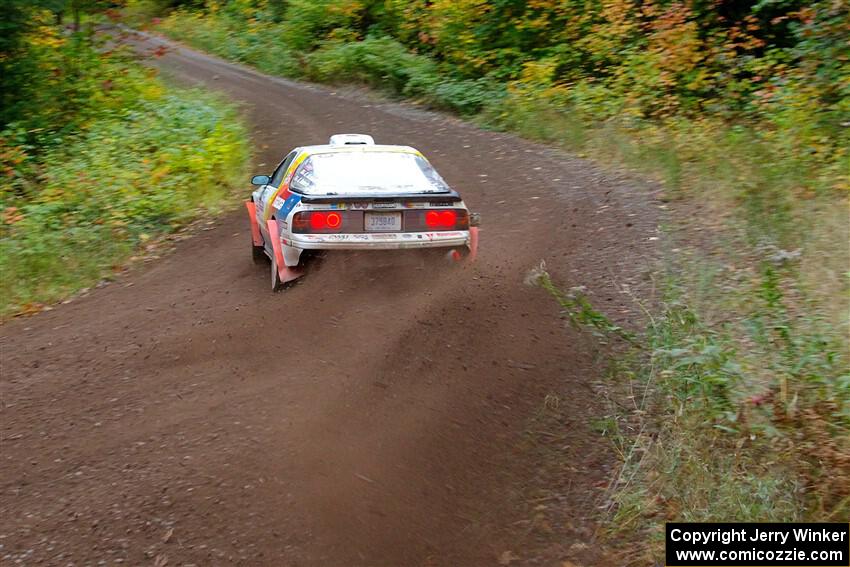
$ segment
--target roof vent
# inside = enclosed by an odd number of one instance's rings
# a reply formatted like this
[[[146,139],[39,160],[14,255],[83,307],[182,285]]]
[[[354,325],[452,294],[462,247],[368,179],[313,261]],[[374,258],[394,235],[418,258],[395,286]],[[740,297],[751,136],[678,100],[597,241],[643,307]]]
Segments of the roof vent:
[[[373,138],[369,135],[357,134],[335,134],[330,137],[329,144],[333,146],[350,145],[374,145],[375,143]]]

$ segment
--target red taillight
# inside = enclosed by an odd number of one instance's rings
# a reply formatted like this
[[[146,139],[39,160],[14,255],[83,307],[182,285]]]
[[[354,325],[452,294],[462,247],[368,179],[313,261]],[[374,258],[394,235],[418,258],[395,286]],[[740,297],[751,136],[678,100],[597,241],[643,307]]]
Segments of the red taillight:
[[[441,227],[446,228],[454,228],[457,220],[457,215],[455,211],[451,210],[446,210],[442,211],[428,211],[425,216],[426,225],[431,228]]]
[[[307,232],[333,232],[341,229],[343,219],[341,214],[337,212],[308,211],[296,213],[293,218],[293,230],[300,233]]]
[[[328,228],[335,229],[340,228],[342,220],[340,214],[335,212],[333,213],[328,213],[326,216],[326,223]]]
[[[326,220],[326,215],[323,213],[317,213],[315,212],[310,214],[310,225],[313,230],[319,230],[325,228],[327,223]]]
[[[432,229],[466,229],[468,226],[468,216],[465,210],[446,209],[442,210],[430,210],[425,213],[424,218],[426,227]]]
[[[309,214],[305,213],[296,213],[293,218],[293,228],[294,232],[300,233],[305,232],[309,229],[310,223]]]

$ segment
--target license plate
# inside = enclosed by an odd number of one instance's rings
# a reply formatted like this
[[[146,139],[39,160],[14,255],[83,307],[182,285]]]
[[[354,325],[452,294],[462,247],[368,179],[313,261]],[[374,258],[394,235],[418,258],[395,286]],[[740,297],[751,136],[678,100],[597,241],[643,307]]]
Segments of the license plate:
[[[373,231],[396,232],[401,231],[401,212],[386,212],[388,213],[365,212],[365,231]]]

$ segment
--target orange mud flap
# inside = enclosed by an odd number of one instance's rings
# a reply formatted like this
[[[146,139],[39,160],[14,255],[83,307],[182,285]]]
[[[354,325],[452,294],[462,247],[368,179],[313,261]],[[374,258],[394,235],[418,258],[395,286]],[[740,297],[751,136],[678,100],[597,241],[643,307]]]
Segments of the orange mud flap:
[[[278,273],[282,283],[290,282],[302,276],[303,274],[302,270],[286,266],[283,256],[282,247],[278,230],[277,221],[274,219],[268,219],[267,224],[275,258],[275,262],[278,268]]]
[[[256,207],[254,202],[246,200],[245,205],[248,211],[250,222],[250,226],[252,241],[254,246],[264,246],[256,216]]]
[[[476,260],[478,247],[479,237],[479,228],[476,226],[471,226],[469,229],[469,253],[466,259],[468,263],[472,263]]]

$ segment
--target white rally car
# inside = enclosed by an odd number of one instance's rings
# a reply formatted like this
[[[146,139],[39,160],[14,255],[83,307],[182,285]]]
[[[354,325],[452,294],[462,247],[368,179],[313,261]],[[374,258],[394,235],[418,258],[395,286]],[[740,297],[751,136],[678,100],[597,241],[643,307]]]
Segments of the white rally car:
[[[251,181],[257,188],[246,203],[250,219],[254,260],[270,257],[272,287],[275,291],[302,274],[302,252],[312,250],[360,250],[443,249],[447,257],[455,261],[475,259],[478,242],[478,216],[470,213],[459,194],[450,188],[419,151],[408,146],[376,145],[371,136],[355,134],[339,134],[331,137],[329,144],[295,148],[280,163],[271,176],[257,175]]]

